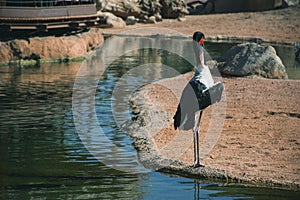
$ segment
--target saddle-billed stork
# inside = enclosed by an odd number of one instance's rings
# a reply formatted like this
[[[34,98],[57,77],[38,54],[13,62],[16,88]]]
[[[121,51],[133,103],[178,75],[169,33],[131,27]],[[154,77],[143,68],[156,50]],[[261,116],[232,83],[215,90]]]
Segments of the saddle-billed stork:
[[[192,129],[194,137],[194,163],[193,167],[197,167],[204,166],[200,164],[199,139],[198,133],[199,131],[201,118],[204,109],[213,104],[221,100],[221,98],[224,87],[223,83],[219,82],[218,81],[215,85],[209,69],[207,65],[205,65],[204,58],[204,48],[203,50],[205,35],[201,32],[195,32],[193,35],[193,46],[196,57],[196,69],[195,73],[193,77],[189,82],[184,89],[176,112],[173,118],[174,120],[174,126],[175,130],[178,128],[182,130],[188,130]],[[197,114],[199,110],[200,112],[199,116],[197,121]]]

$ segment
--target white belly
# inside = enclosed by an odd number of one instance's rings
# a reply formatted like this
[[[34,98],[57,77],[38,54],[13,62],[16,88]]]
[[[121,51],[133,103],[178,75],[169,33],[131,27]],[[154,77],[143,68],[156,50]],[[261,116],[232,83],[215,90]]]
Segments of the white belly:
[[[203,68],[202,68],[201,72],[196,72],[194,76],[195,79],[202,83],[208,88],[212,87],[214,84],[214,82],[212,76],[208,67],[206,66]]]

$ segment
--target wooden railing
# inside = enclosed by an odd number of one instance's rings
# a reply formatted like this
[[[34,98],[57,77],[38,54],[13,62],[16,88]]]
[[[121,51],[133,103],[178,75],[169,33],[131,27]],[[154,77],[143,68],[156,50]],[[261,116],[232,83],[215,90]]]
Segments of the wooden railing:
[[[80,5],[93,4],[95,3],[94,0],[0,0],[0,7],[42,7],[62,6],[75,5]]]

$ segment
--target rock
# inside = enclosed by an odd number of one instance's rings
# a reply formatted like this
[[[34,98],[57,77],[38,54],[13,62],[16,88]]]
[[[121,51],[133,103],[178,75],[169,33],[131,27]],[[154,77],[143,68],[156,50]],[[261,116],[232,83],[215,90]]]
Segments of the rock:
[[[14,59],[15,57],[14,52],[11,48],[9,43],[7,42],[0,42],[0,63],[2,62],[4,63],[9,62],[9,61]]]
[[[180,17],[176,19],[181,22],[187,21],[186,20],[186,18],[184,17]]]
[[[158,13],[153,16],[155,16],[155,20],[158,22],[164,21],[163,20],[162,16]]]
[[[161,14],[163,18],[171,18],[175,19],[181,17],[182,17],[188,14],[189,12],[188,13],[186,2],[183,0],[160,0],[161,6],[162,4]]]
[[[106,18],[106,22],[108,26],[115,28],[122,28],[126,27],[126,23],[124,22],[122,18],[118,17],[113,14],[109,12],[104,12],[102,13]]]
[[[222,74],[234,76],[244,76],[257,75],[262,77],[269,78],[286,79],[287,75],[285,67],[282,63],[281,59],[276,55],[276,51],[272,46],[268,46],[260,45],[256,43],[245,43],[235,46],[230,49],[218,60],[219,64],[218,63],[218,68]]]
[[[186,0],[188,10],[190,15],[194,15],[205,14],[212,13],[213,11],[214,5],[212,1],[210,0]]]
[[[141,19],[141,21],[147,21],[149,17],[153,16],[158,17],[160,20],[162,15],[163,18],[176,18],[185,16],[188,12],[186,4],[184,0],[130,0],[132,1],[126,0],[97,0],[96,3],[98,10],[105,12],[110,12],[119,17],[125,19],[130,16],[133,16],[138,19]],[[156,21],[160,21],[157,18]]]
[[[146,12],[148,17],[153,16],[160,16],[161,18],[161,10],[162,6],[160,2],[160,0],[141,0],[139,1],[139,5],[140,5],[142,10],[145,12]],[[157,19],[156,20],[157,22]]]
[[[126,25],[133,25],[137,23],[137,19],[133,16],[128,16],[130,17],[127,17],[125,21]]]
[[[147,12],[143,11],[141,6],[138,1],[118,0],[98,0],[97,2],[96,0],[97,9],[104,12],[110,12],[119,17],[121,17],[124,19],[125,19],[129,16],[133,16],[140,19],[144,19],[147,14]]]
[[[284,2],[286,5],[287,6],[295,6],[299,4],[300,2],[299,0],[284,0]]]
[[[156,22],[156,17],[154,16],[150,16],[152,17],[149,17],[147,21],[148,23],[152,23],[155,24]]]
[[[100,29],[92,29],[87,32],[66,36],[55,37],[53,36],[40,37],[36,37],[25,39],[18,39],[12,40],[5,42],[0,42],[0,63],[7,63],[15,61],[26,60],[56,60],[73,59],[83,57],[87,54],[86,53],[102,44],[104,40]]]

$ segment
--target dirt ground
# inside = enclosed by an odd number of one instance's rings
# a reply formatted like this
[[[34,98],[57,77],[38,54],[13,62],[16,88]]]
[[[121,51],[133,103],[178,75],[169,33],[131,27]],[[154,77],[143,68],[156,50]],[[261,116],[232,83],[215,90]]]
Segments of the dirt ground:
[[[263,79],[258,77],[254,78],[223,78],[222,82],[225,84],[225,91],[222,102],[211,107],[204,112],[200,130],[201,152],[206,151],[203,148],[203,141],[207,134],[212,135],[216,143],[213,148],[201,161],[202,164],[209,167],[226,171],[236,177],[244,180],[280,183],[287,185],[293,185],[293,187],[299,187],[300,181],[300,142],[299,134],[300,114],[300,81]],[[182,131],[174,130],[171,116],[175,113],[179,99],[174,98],[176,88],[182,87],[176,84],[182,82],[177,79],[167,81],[162,87],[160,83],[149,86],[146,90],[148,101],[153,104],[169,113],[169,118],[161,120],[168,124],[153,136],[153,140],[159,153],[170,158],[179,160],[190,165],[193,165],[193,152],[192,131]],[[218,126],[222,126],[220,133],[213,133]],[[190,80],[188,76],[183,76],[178,79]],[[177,148],[184,149],[184,152],[175,150]],[[179,136],[181,141],[176,143]],[[214,108],[214,106],[219,106],[219,108]]]
[[[300,125],[300,81],[290,80],[269,80],[271,79],[255,78],[222,78],[225,85],[225,99],[222,105],[226,107],[225,115],[212,115],[214,107],[209,108],[204,114],[200,132],[202,142],[207,132],[216,125],[211,122],[216,118],[224,119],[224,124],[213,148],[201,162],[206,166],[227,171],[238,177],[251,180],[261,180],[293,185],[300,189],[300,139],[299,135]],[[154,25],[147,25],[139,24],[122,29],[104,29],[103,33],[119,33],[125,30],[143,27],[162,27],[171,29],[191,36],[194,31],[202,31],[208,36],[224,35],[229,36],[262,38],[267,41],[289,43],[300,42],[300,6],[272,11],[227,14],[218,14],[195,16],[187,16],[184,22],[173,20],[165,20]],[[167,88],[157,84],[150,85],[146,90],[148,100],[151,104],[168,113],[168,119],[163,119],[166,126],[153,136],[153,140],[158,151],[168,157],[177,159],[188,164],[192,164],[193,158],[192,131],[187,133],[174,130],[172,126],[172,116],[175,112],[179,99],[174,97],[174,92],[169,88],[182,88],[182,81],[170,79],[167,84]],[[182,141],[176,143],[176,149],[186,149],[179,154],[174,149],[170,150],[169,145],[173,145],[180,133],[184,139],[189,138],[187,142]],[[179,77],[187,82],[192,74]],[[182,91],[174,89],[179,97]]]
[[[187,35],[191,35],[196,31],[202,31],[207,36],[215,36],[219,35],[226,36],[234,36],[247,38],[250,37],[254,37],[263,39],[267,41],[289,43],[300,42],[300,4],[299,6],[275,10],[272,11],[256,12],[234,13],[230,14],[216,14],[193,16],[187,16],[185,21],[169,20],[166,19],[156,24],[137,24],[120,29],[118,28],[111,28],[102,30],[105,33],[120,33],[127,30],[131,30],[136,28],[153,27],[154,32],[156,28],[167,28]]]

